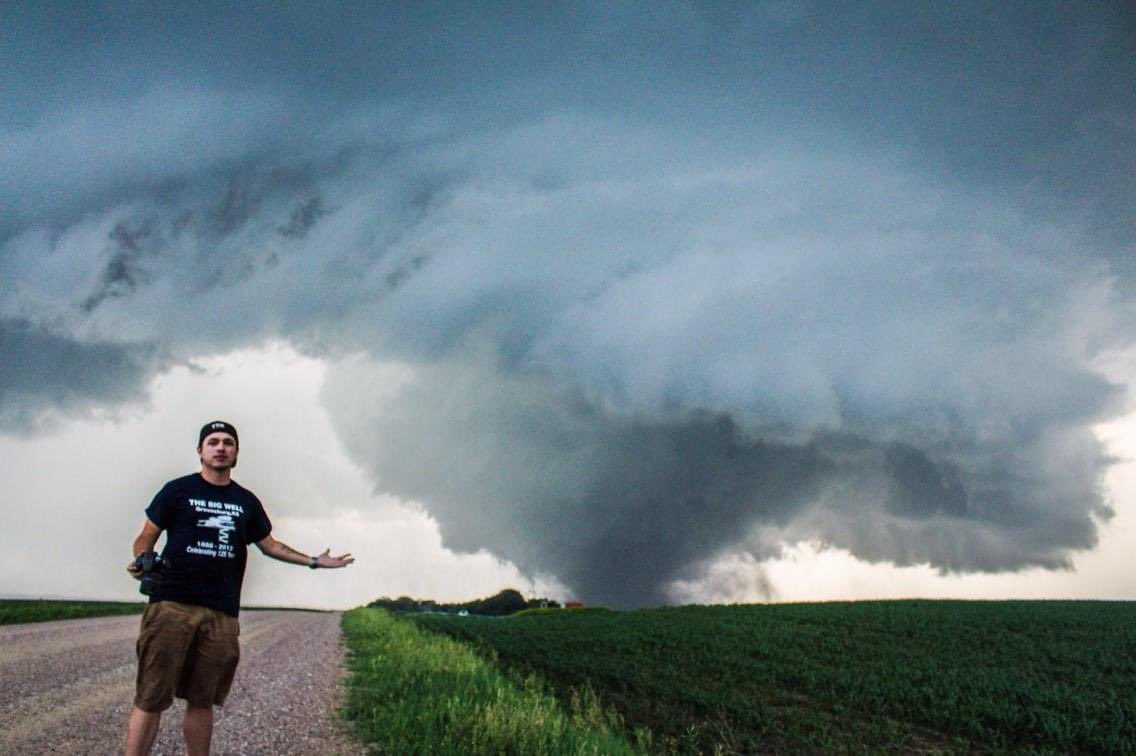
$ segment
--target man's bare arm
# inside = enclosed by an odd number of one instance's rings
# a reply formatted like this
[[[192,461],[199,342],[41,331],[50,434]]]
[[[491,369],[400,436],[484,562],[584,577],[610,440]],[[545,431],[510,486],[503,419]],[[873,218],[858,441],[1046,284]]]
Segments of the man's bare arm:
[[[305,554],[276,539],[270,534],[256,544],[262,553],[272,558],[292,564],[311,565],[314,557],[316,567],[323,568],[341,568],[351,564],[354,560],[350,553],[337,556],[330,556],[330,549],[326,549],[323,553],[313,557]]]
[[[132,546],[132,552],[135,557],[146,552],[154,550],[157,541],[161,534],[162,529],[147,518],[140,533],[135,539]],[[140,569],[136,568],[132,561],[127,567],[127,571],[136,579],[141,579],[142,573]]]

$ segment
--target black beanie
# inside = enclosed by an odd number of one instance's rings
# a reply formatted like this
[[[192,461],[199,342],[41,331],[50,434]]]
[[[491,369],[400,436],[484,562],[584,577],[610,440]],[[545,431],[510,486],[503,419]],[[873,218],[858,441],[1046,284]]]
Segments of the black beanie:
[[[199,436],[198,447],[200,447],[207,436],[216,432],[223,432],[232,436],[237,446],[239,447],[239,439],[235,427],[228,423],[223,421],[215,421],[206,424],[201,429]]]

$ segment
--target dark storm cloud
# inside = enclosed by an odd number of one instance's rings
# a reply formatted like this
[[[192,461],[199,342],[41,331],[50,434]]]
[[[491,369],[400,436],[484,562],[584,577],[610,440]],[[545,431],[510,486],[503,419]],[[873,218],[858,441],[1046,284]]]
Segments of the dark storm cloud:
[[[1088,213],[1091,230],[1131,239],[1133,215],[1129,202],[1133,136],[1134,11],[1126,5],[1009,3],[909,7],[903,4],[839,5],[806,2],[561,4],[541,9],[486,3],[359,6],[218,4],[152,15],[126,5],[8,4],[0,42],[8,68],[0,127],[5,129],[14,207],[34,218],[76,190],[88,194],[100,185],[182,175],[212,163],[304,144],[332,119],[358,105],[430,110],[472,126],[501,125],[554,109],[624,112],[712,131],[718,140],[748,143],[756,136],[814,132],[858,148],[885,145],[909,149],[920,160],[981,181],[1044,189],[1027,197],[1038,213]]]
[[[153,349],[145,346],[81,340],[51,332],[44,328],[20,319],[0,318],[0,353],[4,358],[0,365],[0,431],[32,432],[53,418],[50,410],[66,415],[81,414],[108,403],[136,403],[144,400],[147,385],[161,364]]]
[[[113,245],[107,262],[98,280],[96,290],[82,304],[82,309],[88,313],[106,299],[128,296],[146,281],[146,275],[141,266],[141,259],[144,253],[143,246],[149,238],[153,236],[153,230],[148,222],[144,221],[141,225],[132,226],[125,222],[115,225],[108,236]]]
[[[323,206],[321,198],[317,196],[305,201],[293,210],[286,225],[278,229],[283,236],[294,237],[302,237],[328,212]]]
[[[1090,431],[1051,431],[1057,439],[1002,441],[984,448],[970,438],[924,452],[907,445],[843,433],[820,432],[802,443],[763,440],[726,415],[694,411],[647,418],[608,414],[552,378],[533,375],[503,377],[478,357],[418,368],[415,377],[395,389],[384,387],[378,402],[358,388],[389,378],[380,369],[352,360],[332,373],[324,398],[353,451],[376,472],[381,490],[426,501],[448,544],[466,550],[488,549],[531,569],[550,571],[591,601],[624,607],[665,603],[671,582],[696,576],[705,559],[739,548],[760,559],[779,555],[782,542],[820,539],[866,558],[906,565],[931,563],[944,571],[1011,570],[1027,565],[1067,568],[1069,549],[1093,547],[1097,532],[1092,517],[1107,519],[1111,513],[1095,489],[1106,457]],[[1104,386],[1099,401],[1110,398]]]
[[[366,378],[366,368],[342,369],[325,391],[335,416],[363,413],[356,450],[375,467],[384,490],[427,501],[449,545],[471,551],[487,547],[506,558],[553,573],[590,598],[621,606],[665,602],[665,585],[692,562],[737,539],[754,521],[787,522],[799,507],[813,499],[836,470],[814,445],[796,447],[748,438],[728,416],[697,413],[676,421],[617,419],[598,411],[571,391],[532,376],[507,379],[465,360],[459,364],[425,369],[388,409],[359,408],[350,388]]]
[[[909,445],[893,443],[884,450],[884,459],[886,470],[894,482],[894,492],[887,500],[888,505],[894,512],[911,516],[930,516],[940,513],[961,517],[966,515],[968,510],[968,495],[965,487],[959,478],[959,470],[953,466],[935,464],[922,451]]]
[[[1107,459],[1090,426],[1119,412],[1121,392],[1093,368],[1099,353],[1131,342],[1136,215],[1131,204],[1136,108],[1133,11],[1124,5],[846,6],[805,2],[680,3],[319,6],[212,5],[154,15],[129,6],[9,5],[0,29],[5,69],[0,117],[0,263],[5,427],[29,427],[41,412],[130,401],[155,365],[131,344],[151,344],[175,360],[281,338],[333,362],[327,398],[341,436],[382,488],[423,503],[456,549],[490,548],[528,570],[553,572],[587,597],[624,605],[665,600],[668,586],[730,548],[764,559],[788,541],[818,539],[866,558],[964,571],[1067,565],[1071,550],[1091,547],[1108,509],[1098,488]],[[89,374],[43,369],[32,383],[9,369],[39,347],[51,364],[90,365]],[[367,365],[401,363],[411,374],[393,401]]]

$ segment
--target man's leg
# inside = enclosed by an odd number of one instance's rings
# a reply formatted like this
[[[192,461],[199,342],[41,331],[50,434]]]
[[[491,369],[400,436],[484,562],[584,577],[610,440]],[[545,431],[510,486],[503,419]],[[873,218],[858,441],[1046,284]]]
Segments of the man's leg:
[[[146,756],[150,751],[156,738],[160,724],[161,712],[147,712],[134,707],[130,714],[125,752],[126,756]]]
[[[213,727],[213,706],[197,707],[187,705],[183,723],[183,732],[186,743],[188,756],[208,756],[210,749],[211,736]]]
[[[148,604],[143,613],[136,649],[138,660],[135,698],[128,725],[126,753],[130,756],[149,754],[157,735],[162,711],[172,704],[177,683],[180,678],[187,653],[194,636],[195,629],[183,612],[176,609],[172,602],[161,601]]]
[[[230,689],[239,660],[239,623],[237,618],[226,615],[220,611],[202,607],[199,611],[205,616],[199,627],[192,654],[186,665],[187,672],[179,688],[178,695],[185,698],[187,705],[183,725],[183,729],[189,756],[205,756],[209,753],[214,717],[214,706],[222,706]]]

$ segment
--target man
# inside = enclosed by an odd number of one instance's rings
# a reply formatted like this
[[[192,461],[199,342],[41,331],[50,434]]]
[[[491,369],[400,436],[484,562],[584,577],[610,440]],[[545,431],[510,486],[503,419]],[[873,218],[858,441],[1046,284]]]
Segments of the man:
[[[187,701],[183,731],[189,756],[209,753],[213,722],[213,706],[223,704],[238,664],[239,604],[248,544],[255,543],[263,554],[281,561],[317,568],[342,568],[354,561],[350,554],[332,557],[327,550],[316,556],[306,555],[273,538],[271,523],[257,497],[230,478],[238,459],[239,443],[236,429],[224,421],[209,422],[200,430],[197,450],[201,463],[201,471],[169,482],[159,491],[147,509],[144,526],[132,545],[135,557],[152,550],[164,530],[168,538],[161,556],[168,563],[143,615],[137,644],[138,668],[135,699],[128,726],[126,753],[130,756],[149,753],[156,737],[162,712],[171,705],[175,695]],[[136,561],[126,568],[138,580],[144,576]]]

